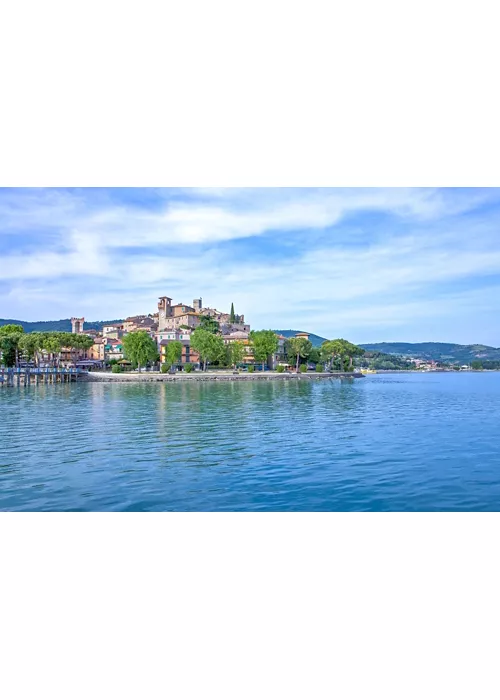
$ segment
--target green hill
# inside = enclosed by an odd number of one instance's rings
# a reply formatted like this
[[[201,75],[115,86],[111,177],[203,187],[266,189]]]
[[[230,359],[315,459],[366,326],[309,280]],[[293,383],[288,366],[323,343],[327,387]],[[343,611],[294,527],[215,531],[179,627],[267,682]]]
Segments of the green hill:
[[[424,342],[426,343],[403,343],[399,342],[385,343],[364,344],[360,346],[367,350],[392,355],[397,355],[405,357],[411,357],[426,360],[433,360],[441,362],[468,364],[475,360],[500,361],[500,348],[496,348],[479,344],[469,345],[464,345],[448,343]]]
[[[44,332],[52,331],[71,332],[72,328],[70,319],[63,319],[56,321],[41,321],[29,322],[11,319],[0,319],[0,326],[11,324],[21,325],[24,328],[25,332],[33,332],[37,331]],[[110,321],[93,321],[85,322],[84,329],[91,329],[102,330],[103,325],[105,325],[122,322],[120,320],[114,320]]]

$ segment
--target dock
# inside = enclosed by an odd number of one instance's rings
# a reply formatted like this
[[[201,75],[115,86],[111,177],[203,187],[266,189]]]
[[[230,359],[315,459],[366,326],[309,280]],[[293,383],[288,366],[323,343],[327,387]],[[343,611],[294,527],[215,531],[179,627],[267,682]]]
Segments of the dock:
[[[44,384],[67,383],[77,381],[87,376],[88,372],[79,368],[28,368],[0,368],[0,386],[26,386]]]

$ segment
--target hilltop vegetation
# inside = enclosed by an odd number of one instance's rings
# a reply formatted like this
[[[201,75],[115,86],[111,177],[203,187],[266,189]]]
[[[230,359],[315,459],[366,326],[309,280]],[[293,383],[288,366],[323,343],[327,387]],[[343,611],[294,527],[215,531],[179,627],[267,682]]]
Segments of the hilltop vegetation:
[[[12,324],[14,325],[21,325],[26,333],[37,332],[71,332],[72,328],[70,319],[63,319],[56,321],[42,321],[28,322],[19,320],[7,319],[0,319],[0,327],[3,326]],[[116,320],[106,321],[93,321],[85,322],[85,329],[89,329],[102,330],[103,325],[118,323],[122,322],[121,318]]]
[[[382,353],[389,355],[398,355],[406,358],[410,357],[452,364],[469,364],[476,360],[495,361],[500,361],[500,348],[496,348],[479,344],[467,345],[428,342],[424,343],[395,343],[378,343],[361,345],[365,350]]]

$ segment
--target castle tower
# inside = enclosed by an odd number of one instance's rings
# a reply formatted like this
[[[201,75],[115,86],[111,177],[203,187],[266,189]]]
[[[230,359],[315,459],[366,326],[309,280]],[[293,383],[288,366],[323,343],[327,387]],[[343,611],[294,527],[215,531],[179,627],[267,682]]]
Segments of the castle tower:
[[[202,298],[198,298],[193,300],[193,307],[195,311],[196,312],[200,312],[202,309]]]
[[[82,316],[82,318],[78,318],[72,317],[71,319],[72,329],[72,333],[75,334],[82,334],[83,332],[83,328],[85,320]]]

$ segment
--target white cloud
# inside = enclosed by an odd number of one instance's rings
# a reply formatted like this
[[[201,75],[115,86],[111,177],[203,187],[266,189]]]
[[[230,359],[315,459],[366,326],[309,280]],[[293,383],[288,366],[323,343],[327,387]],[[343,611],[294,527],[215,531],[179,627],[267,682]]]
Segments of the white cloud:
[[[29,191],[25,209],[14,195],[0,199],[0,230],[10,230],[10,236],[36,230],[36,222],[51,229],[50,243],[36,252],[3,253],[0,259],[0,279],[18,291],[0,298],[0,317],[47,318],[56,315],[83,315],[96,318],[115,317],[154,310],[158,296],[164,292],[186,303],[199,294],[212,305],[227,309],[232,300],[254,326],[300,327],[326,335],[362,328],[400,328],[410,317],[416,319],[454,317],[459,303],[471,313],[470,296],[457,297],[443,285],[500,273],[500,253],[496,221],[485,218],[465,224],[456,216],[499,194],[491,191],[468,191],[461,196],[446,191],[394,189],[384,190],[228,190],[188,191],[191,202],[165,200],[165,208],[156,212],[104,204],[89,211],[83,196]],[[235,256],[229,248],[217,246],[218,242],[275,232],[281,238],[289,231],[309,231],[333,226],[327,241],[322,237],[321,248],[305,249],[295,258],[269,259],[259,262]],[[348,213],[372,209],[397,214],[401,224],[363,245],[348,246],[335,225]],[[134,255],[134,247],[153,246],[155,253]],[[439,306],[430,302],[439,297]]]

